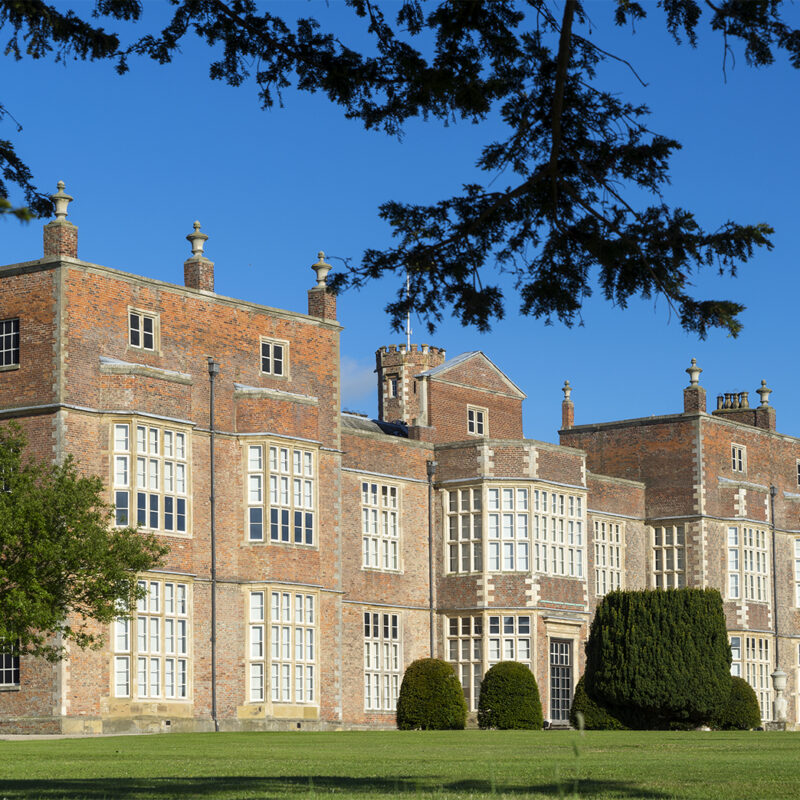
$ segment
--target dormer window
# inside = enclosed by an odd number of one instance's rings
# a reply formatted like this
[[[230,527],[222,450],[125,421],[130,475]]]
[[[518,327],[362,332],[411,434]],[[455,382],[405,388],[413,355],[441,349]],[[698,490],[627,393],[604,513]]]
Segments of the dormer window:
[[[469,435],[483,436],[487,434],[487,421],[488,413],[486,409],[469,406],[467,408],[467,426]]]

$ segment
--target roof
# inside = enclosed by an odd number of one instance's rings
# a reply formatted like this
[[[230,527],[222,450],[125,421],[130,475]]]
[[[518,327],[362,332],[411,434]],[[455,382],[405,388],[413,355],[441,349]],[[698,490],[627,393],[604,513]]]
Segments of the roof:
[[[341,413],[341,420],[342,428],[392,436],[407,438],[408,434],[407,426],[401,423],[392,423],[375,420],[362,416],[346,412]]]

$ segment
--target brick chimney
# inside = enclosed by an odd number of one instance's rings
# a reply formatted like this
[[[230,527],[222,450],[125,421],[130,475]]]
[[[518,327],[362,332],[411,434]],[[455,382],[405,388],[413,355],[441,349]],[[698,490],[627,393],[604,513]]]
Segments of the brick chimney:
[[[65,184],[61,180],[57,184],[57,193],[50,196],[55,205],[55,213],[56,219],[44,226],[43,233],[43,248],[45,257],[58,257],[65,256],[77,258],[78,227],[66,220],[68,204],[74,199],[64,192]]]
[[[706,392],[704,388],[699,385],[699,376],[703,369],[698,367],[696,359],[692,358],[690,367],[686,369],[690,379],[690,385],[684,389],[684,413],[702,413],[706,412]]]
[[[185,237],[192,245],[192,257],[184,262],[184,282],[186,287],[214,293],[214,263],[205,257],[203,249],[208,236],[200,232],[201,225],[198,220],[193,223],[194,231]]]
[[[324,250],[318,252],[318,261],[310,267],[316,272],[317,285],[308,291],[308,314],[322,319],[335,321],[337,312],[336,305],[336,297],[327,286],[326,278],[332,267],[326,263]]]
[[[562,389],[564,395],[564,399],[562,402],[562,430],[571,429],[574,425],[574,405],[571,399],[571,394],[572,388],[568,380],[566,380]]]

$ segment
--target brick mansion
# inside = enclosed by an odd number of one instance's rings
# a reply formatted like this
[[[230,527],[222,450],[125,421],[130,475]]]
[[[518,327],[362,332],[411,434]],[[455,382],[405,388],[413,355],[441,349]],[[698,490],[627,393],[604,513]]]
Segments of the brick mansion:
[[[33,457],[55,461],[74,454],[82,471],[103,477],[118,526],[137,525],[162,537],[171,549],[159,569],[139,577],[148,592],[131,617],[108,626],[102,650],[69,649],[68,659],[56,664],[19,655],[7,643],[0,653],[0,732],[42,733],[391,727],[403,670],[415,659],[434,655],[453,664],[471,711],[476,711],[481,677],[498,660],[516,660],[529,666],[538,681],[546,721],[566,726],[574,687],[583,670],[583,647],[598,600],[613,588],[717,587],[722,593],[735,672],[754,686],[765,722],[780,717],[783,672],[788,727],[797,727],[800,711],[800,439],[778,433],[769,389],[723,394],[708,402],[694,360],[674,414],[576,425],[570,385],[565,383],[558,445],[523,438],[523,391],[481,351],[448,357],[443,349],[422,344],[380,347],[375,355],[379,414],[375,420],[341,411],[337,301],[326,285],[329,267],[320,252],[305,314],[215,294],[213,263],[204,256],[205,236],[196,223],[182,287],[79,260],[77,228],[67,219],[68,197],[59,183],[55,220],[45,226],[43,258],[0,267],[0,421],[15,420],[24,428]]]

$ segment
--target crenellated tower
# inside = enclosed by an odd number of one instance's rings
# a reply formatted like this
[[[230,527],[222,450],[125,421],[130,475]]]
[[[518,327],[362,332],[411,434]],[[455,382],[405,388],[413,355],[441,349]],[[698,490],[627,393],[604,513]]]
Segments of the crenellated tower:
[[[401,344],[381,347],[376,352],[376,370],[378,377],[378,398],[379,418],[383,421],[391,422],[401,420],[410,425],[418,424],[427,426],[427,381],[418,379],[419,374],[439,366],[445,361],[446,353],[444,349],[427,345]]]

